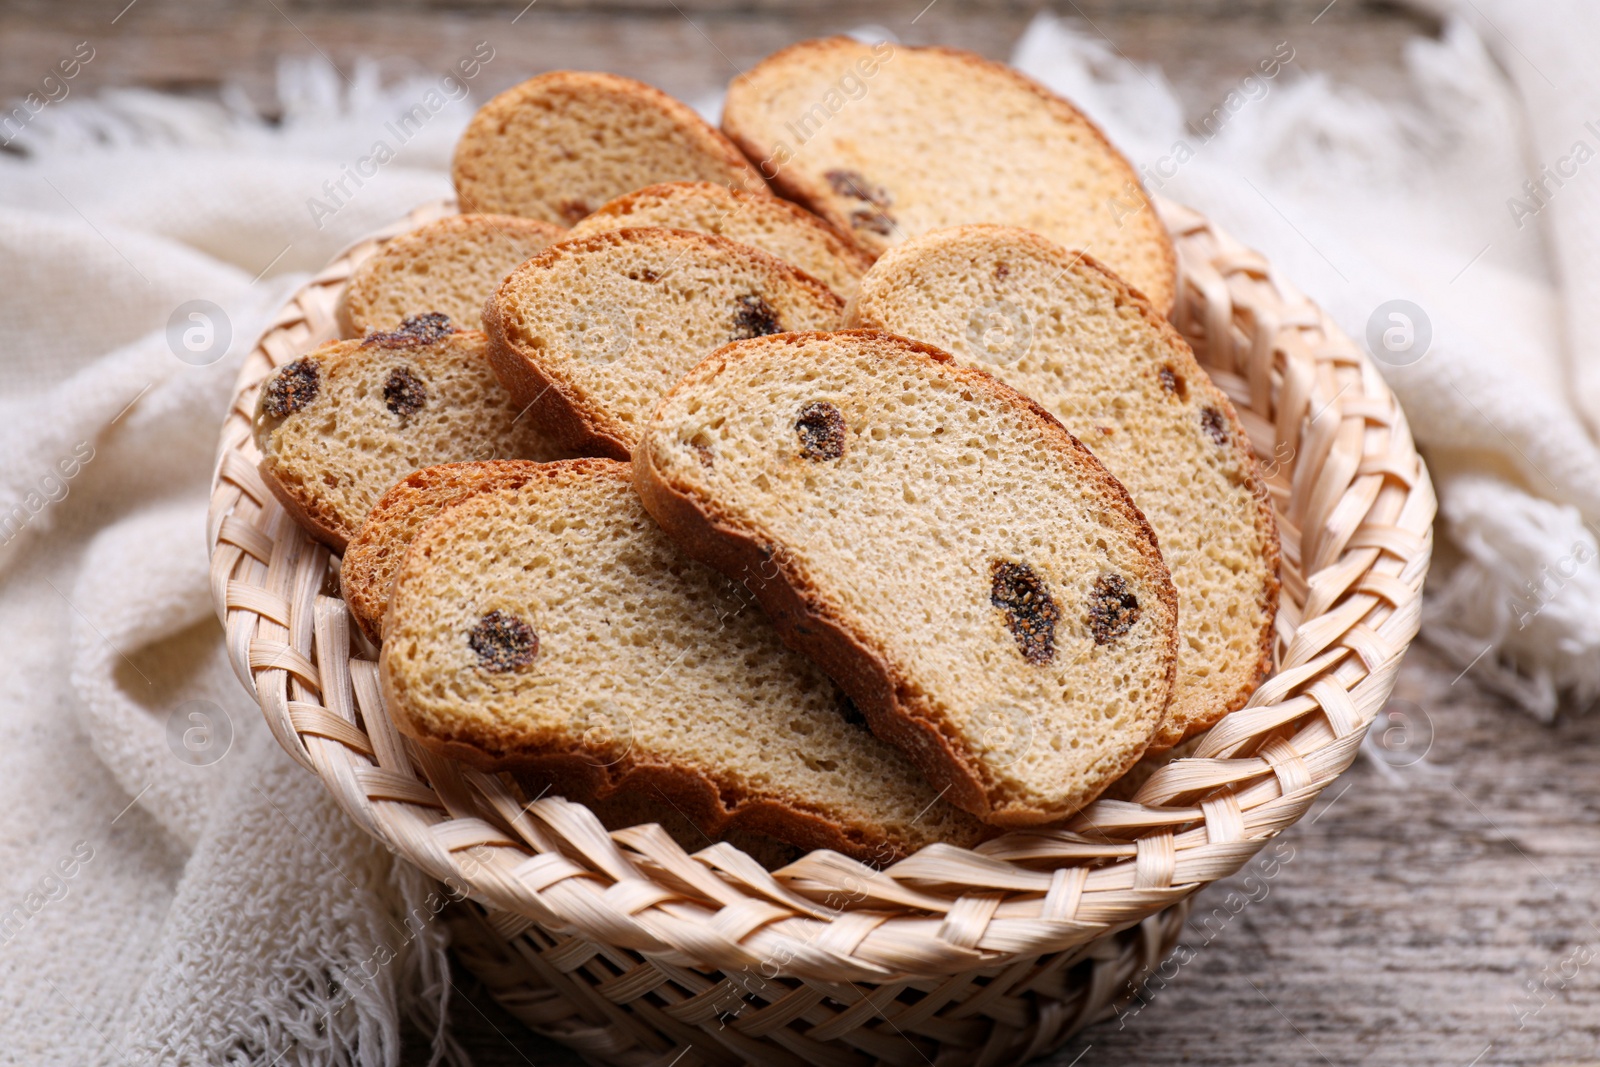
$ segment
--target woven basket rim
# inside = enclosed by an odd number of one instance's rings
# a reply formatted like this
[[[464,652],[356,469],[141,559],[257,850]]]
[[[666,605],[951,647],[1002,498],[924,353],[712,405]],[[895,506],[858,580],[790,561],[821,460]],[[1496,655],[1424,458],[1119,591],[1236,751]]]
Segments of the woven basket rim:
[[[1019,959],[1081,947],[1124,930],[1238,869],[1309,808],[1323,789],[1351,764],[1418,627],[1435,507],[1432,487],[1397,401],[1367,356],[1267,263],[1191,210],[1158,198],[1157,207],[1180,253],[1179,295],[1172,319],[1237,408],[1262,465],[1284,543],[1273,671],[1245,705],[1205,733],[1192,753],[1157,769],[1130,801],[1098,800],[1058,832],[1010,832],[972,850],[935,844],[880,871],[831,852],[815,852],[771,874],[734,846],[721,842],[689,855],[654,824],[607,832],[585,806],[547,795],[525,805],[501,779],[436,756],[401,735],[386,713],[370,649],[356,649],[347,608],[337,594],[332,555],[291,522],[261,482],[249,426],[255,391],[269,371],[337,334],[333,308],[350,271],[389,238],[455,211],[452,201],[433,202],[352,245],[296,293],[245,360],[223,425],[208,519],[212,590],[234,670],[289,755],[317,774],[344,810],[390,850],[485,905],[595,945],[638,952],[662,967],[698,968],[824,982],[872,981],[996,971]]]

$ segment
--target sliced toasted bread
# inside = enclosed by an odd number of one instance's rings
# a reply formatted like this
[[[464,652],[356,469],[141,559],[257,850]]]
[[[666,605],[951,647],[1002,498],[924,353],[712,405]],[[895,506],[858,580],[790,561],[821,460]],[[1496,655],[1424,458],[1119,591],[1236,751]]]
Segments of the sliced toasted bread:
[[[393,577],[417,532],[449,504],[477,492],[520,486],[542,465],[528,461],[503,460],[478,463],[447,464],[418,470],[400,481],[375,506],[344,553],[340,571],[341,591],[359,628],[376,644],[381,641],[381,625]],[[607,829],[618,830],[645,823],[658,823],[684,849],[692,854],[713,842],[658,790],[651,792],[620,791],[588,805]],[[772,870],[799,857],[797,848],[764,835],[733,830],[720,834],[717,839],[729,841]],[[522,775],[518,781],[527,801],[547,793],[555,783],[535,775]]]
[[[327,344],[277,369],[260,387],[253,427],[264,482],[290,513],[311,534],[341,552],[379,498],[403,475],[417,468],[455,461],[503,458],[547,459],[560,454],[522,413],[490,368],[484,335],[477,331],[451,331],[443,316],[421,316],[395,332]]]
[[[729,344],[694,369],[660,404],[634,456],[636,486],[647,508],[688,553],[751,583],[787,641],[819,661],[851,695],[875,732],[902,747],[952,802],[997,825],[1034,825],[1068,817],[1134,764],[1159,730],[1173,683],[1177,598],[1151,531],[1123,488],[1051,415],[983,372],[959,366],[936,348],[875,331],[783,335]]]
[[[1143,300],[1091,258],[1061,248],[1030,232],[995,226],[968,226],[924,235],[886,253],[868,275],[850,312],[850,325],[882,329],[942,347],[963,363],[982,368],[1036,401],[1075,434],[1126,487],[1154,529],[1178,593],[1180,635],[1176,689],[1157,747],[1172,745],[1243,705],[1271,667],[1272,631],[1278,596],[1278,543],[1272,509],[1244,431],[1228,399],[1207,377],[1182,337]]]
[[[512,214],[570,226],[607,201],[643,186],[666,181],[708,181],[766,193],[766,184],[732,144],[686,105],[643,83],[608,73],[555,71],[532,78],[494,97],[475,114],[458,142],[453,163],[453,179],[462,211]]]
[[[343,337],[354,337],[395,330],[405,319],[429,312],[443,313],[462,328],[479,328],[483,304],[511,269],[562,238],[566,231],[550,223],[504,215],[466,215],[439,219],[393,239],[354,270],[335,309]]]
[[[1021,226],[1099,258],[1144,294],[1164,315],[1175,295],[1175,258],[1171,242],[1128,162],[1074,106],[1018,72],[970,53],[950,49],[861,44],[847,37],[806,41],[779,51],[732,81],[724,109],[723,128],[778,190],[834,224],[875,255],[908,238],[942,227],[982,222]]]
[[[504,384],[556,440],[574,451],[625,460],[660,396],[711,351],[730,340],[790,330],[831,329],[839,325],[844,304],[819,281],[759,250],[715,236],[677,229],[621,229],[558,244],[516,269],[493,295],[484,312],[494,366]]]
[[[520,486],[541,465],[533,461],[499,460],[442,464],[412,471],[392,486],[372,508],[344,551],[340,570],[341,592],[359,629],[375,644],[381,643],[383,620],[393,579],[415,534],[447,505],[466,496],[489,489]]]
[[[703,182],[681,182],[653,185],[625,195],[601,206],[569,231],[572,238],[624,228],[672,228],[719,235],[767,252],[816,278],[847,300],[872,261],[868,256],[821,219],[793,203],[775,197]]]
[[[843,713],[838,691],[813,664],[786,648],[741,587],[682,555],[641,507],[624,463],[588,458],[544,465],[521,486],[476,493],[445,508],[417,534],[395,579],[380,662],[384,691],[400,729],[436,751],[482,766],[544,776],[571,800],[603,799],[620,790],[660,794],[709,835],[732,827],[766,834],[805,848],[834,848],[862,858],[889,859],[937,840],[972,845],[986,833],[973,819],[954,809],[896,752]]]

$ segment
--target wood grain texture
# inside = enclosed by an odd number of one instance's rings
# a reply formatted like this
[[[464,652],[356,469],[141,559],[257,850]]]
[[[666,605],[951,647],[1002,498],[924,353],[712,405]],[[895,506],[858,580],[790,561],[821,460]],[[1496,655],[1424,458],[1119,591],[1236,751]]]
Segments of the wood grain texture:
[[[274,114],[278,56],[326,56],[352,77],[357,58],[378,58],[384,76],[445,74],[481,40],[493,45],[496,57],[472,88],[477,101],[550,68],[595,69],[630,75],[690,101],[720,90],[732,76],[794,40],[876,24],[907,44],[951,44],[1003,61],[1039,6],[1032,0],[888,0],[868,6],[832,0],[616,0],[598,5],[576,0],[475,0],[459,5],[430,0],[378,5],[374,0],[315,3],[310,0],[193,0],[6,1],[0,4],[0,98],[9,102],[31,91],[84,40],[96,53],[68,85],[71,95],[90,95],[103,88],[135,85],[213,96],[224,81],[240,86],[259,109]],[[1435,29],[1428,21],[1370,0],[1312,0],[1068,0],[1053,7],[1138,64],[1159,64],[1185,100],[1189,119],[1197,121],[1282,41],[1290,41],[1300,70],[1327,72],[1381,97],[1404,92],[1399,55],[1406,36]]]

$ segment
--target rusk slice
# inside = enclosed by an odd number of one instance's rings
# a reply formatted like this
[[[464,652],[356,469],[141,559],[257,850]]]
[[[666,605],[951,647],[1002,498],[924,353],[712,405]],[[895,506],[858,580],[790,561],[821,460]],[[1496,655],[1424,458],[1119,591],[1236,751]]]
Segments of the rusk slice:
[[[500,460],[443,464],[415,470],[399,480],[375,504],[344,551],[340,570],[341,592],[359,629],[375,644],[381,642],[383,620],[393,579],[413,538],[422,527],[448,505],[467,496],[490,489],[521,486],[541,465],[533,461]]]
[[[715,236],[679,230],[646,228],[612,231],[555,245],[510,274],[483,312],[496,373],[541,426],[572,451],[626,460],[658,399],[690,368],[727,341],[789,330],[833,329],[842,321],[843,301],[817,280],[761,251]]]
[[[443,313],[459,326],[478,328],[484,302],[513,268],[562,238],[566,231],[550,223],[504,215],[471,215],[442,218],[392,239],[353,272],[335,309],[343,337],[395,330],[405,319],[429,312]]]
[[[1243,705],[1269,669],[1278,592],[1278,542],[1272,509],[1242,426],[1226,396],[1211,382],[1180,335],[1122,282],[1088,257],[1067,251],[1032,233],[1006,227],[969,226],[928,234],[885,253],[868,275],[851,310],[851,325],[879,328],[939,346],[964,363],[981,367],[1039,403],[1085,443],[1128,490],[1154,529],[1178,593],[1180,634],[1177,683],[1158,747],[1173,745]]]
[[[813,664],[786,648],[741,587],[681,555],[637,501],[626,464],[589,458],[544,465],[521,486],[477,493],[448,506],[418,533],[394,582],[380,663],[388,705],[401,729],[436,751],[485,767],[547,778],[558,792],[583,803],[622,791],[664,795],[708,835],[731,827],[767,834],[806,848],[834,848],[865,859],[887,860],[937,840],[970,846],[986,835],[983,826],[950,806],[900,755],[843,712],[839,692]]]
[[[687,552],[750,584],[787,641],[820,662],[860,706],[874,732],[900,746],[956,804],[999,826],[1036,825],[1070,816],[1134,764],[1159,730],[1173,683],[1177,600],[1151,530],[1120,484],[1053,418],[1009,387],[927,345],[874,331],[786,335],[730,344],[699,365],[662,401],[634,458],[636,484],[647,508]]]
[[[513,214],[570,226],[607,201],[643,186],[666,181],[707,181],[765,193],[766,183],[728,140],[685,105],[645,83],[607,73],[557,71],[535,77],[494,97],[475,114],[458,142],[453,163],[453,179],[462,211]]]
[[[569,231],[574,238],[618,229],[647,227],[672,228],[714,234],[760,249],[814,276],[843,298],[851,296],[872,259],[818,217],[786,200],[703,182],[681,182],[654,185],[632,192],[601,206]]]
[[[769,57],[731,82],[722,127],[780,191],[835,224],[873,254],[933,229],[980,222],[1021,226],[1099,258],[1136,287],[1164,314],[1174,300],[1176,260],[1169,237],[1126,160],[1073,105],[1022,74],[970,53],[947,49],[863,44],[839,36],[799,43]]]
[[[489,364],[484,335],[476,331],[452,332],[442,316],[422,316],[394,333],[329,343],[277,369],[260,387],[253,426],[263,480],[294,518],[314,536],[341,552],[379,498],[402,476],[418,468],[454,461],[500,458],[546,459],[559,455],[501,386]]]
[[[358,626],[374,643],[378,643],[392,581],[414,536],[446,506],[478,492],[521,486],[543,466],[535,462],[506,460],[477,463],[446,464],[416,471],[399,481],[375,506],[344,553],[340,570],[341,592]],[[659,792],[618,792],[604,799],[591,802],[588,806],[606,828],[614,831],[646,823],[658,823],[686,852],[697,852],[712,841]],[[718,838],[729,841],[772,870],[799,857],[794,847],[761,834],[727,830]],[[552,782],[525,774],[518,784],[524,789],[526,801],[548,792]]]

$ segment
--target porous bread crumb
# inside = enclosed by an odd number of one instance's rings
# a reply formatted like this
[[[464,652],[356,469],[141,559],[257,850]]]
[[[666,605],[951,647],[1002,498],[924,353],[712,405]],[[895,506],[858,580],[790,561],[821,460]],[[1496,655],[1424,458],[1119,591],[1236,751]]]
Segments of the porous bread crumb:
[[[779,198],[703,182],[653,184],[606,203],[572,228],[571,238],[617,229],[650,227],[680,229],[713,234],[760,249],[812,275],[843,298],[849,299],[872,259],[824,221],[799,206]]]
[[[1019,226],[1096,257],[1131,283],[1164,315],[1172,306],[1176,290],[1176,260],[1170,238],[1130,165],[1093,124],[1067,101],[1009,67],[955,49],[863,44],[844,36],[802,42],[779,51],[732,80],[723,109],[722,128],[783,195],[805,205],[874,256],[908,239],[943,227],[980,222]]]
[[[343,337],[362,337],[373,332],[394,331],[405,319],[427,312],[443,313],[458,327],[479,329],[484,301],[513,268],[563,237],[566,231],[549,223],[503,215],[463,215],[440,219],[393,238],[352,272],[335,310]]]
[[[1067,818],[1135,763],[1159,729],[1171,691],[1176,637],[1175,596],[1153,536],[1119,484],[1055,420],[982,372],[955,366],[944,353],[882,332],[784,334],[730,344],[696,367],[660,404],[634,456],[637,485],[647,507],[686,550],[731,574],[757,574],[756,591],[791,645],[812,654],[845,686],[876,732],[894,741],[958,804],[997,825],[1033,825]],[[1111,642],[1097,642],[1091,619],[1098,581],[1116,574],[1141,608],[1136,619]],[[843,448],[819,463],[795,428],[800,414],[823,402],[838,410],[844,426]],[[694,458],[696,441],[711,447],[717,460],[709,469]]]
[[[275,372],[263,385],[253,425],[263,480],[307,531],[341,552],[381,495],[402,476],[419,468],[452,461],[500,458],[545,459],[562,455],[521,411],[490,369],[483,333],[462,330],[430,342],[394,347],[354,340],[331,342]],[[307,367],[315,367],[316,389],[306,388]],[[292,396],[294,404],[274,400]]]
[[[345,550],[340,567],[341,592],[359,629],[375,644],[381,643],[382,625],[393,578],[415,534],[447,505],[466,496],[486,489],[522,485],[540,466],[532,461],[499,460],[434,465],[410,472],[389,488],[371,509]]]
[[[969,225],[925,235],[887,252],[868,273],[848,314],[850,325],[879,328],[937,345],[965,364],[982,368],[1036,401],[1082,440],[1126,487],[1153,527],[1178,592],[1180,633],[1177,687],[1157,747],[1168,747],[1243,705],[1268,671],[1278,588],[1276,530],[1269,499],[1232,406],[1206,375],[1179,334],[1090,257],[1070,252],[1033,233],[1007,227]],[[1109,630],[1112,624],[1114,589],[1105,594]]]
[[[475,114],[457,143],[451,172],[462,212],[515,214],[569,227],[611,199],[651,184],[672,181],[706,181],[766,194],[767,184],[732,144],[689,107],[644,83],[616,75],[596,72],[555,71],[532,78],[494,97]]]
[[[682,556],[641,507],[624,465],[606,459],[543,464],[520,486],[477,492],[446,507],[419,531],[396,578],[385,627],[380,673],[391,710],[403,731],[438,750],[496,768],[520,766],[548,772],[568,798],[581,801],[659,786],[708,834],[730,826],[766,833],[807,848],[829,847],[882,863],[936,840],[971,846],[987,834],[981,824],[938,800],[938,792],[889,746],[841,716],[836,689],[815,665],[786,649],[743,587]],[[491,614],[518,619],[539,636],[536,655],[511,669],[487,666],[472,637]]]
[[[625,459],[659,398],[687,371],[718,346],[736,338],[781,331],[834,328],[844,312],[841,299],[815,279],[761,251],[712,235],[672,229],[643,228],[609,231],[557,244],[515,270],[498,289],[484,311],[496,373],[543,427],[573,452]]]

